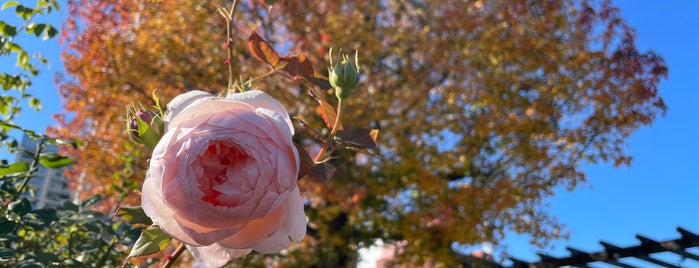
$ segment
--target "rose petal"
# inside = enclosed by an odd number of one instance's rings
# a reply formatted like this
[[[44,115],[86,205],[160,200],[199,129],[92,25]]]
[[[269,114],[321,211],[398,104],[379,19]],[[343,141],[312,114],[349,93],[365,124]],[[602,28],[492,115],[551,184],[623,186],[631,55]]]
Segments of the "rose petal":
[[[305,215],[304,206],[304,202],[301,197],[300,192],[298,186],[290,193],[289,209],[288,207],[289,218],[287,216],[286,222],[282,224],[282,228],[286,227],[290,237],[297,242],[302,240],[305,236],[307,229],[307,219]]]
[[[212,95],[206,92],[197,90],[193,90],[179,95],[174,98],[167,106],[167,112],[165,118],[166,121],[177,116],[179,114],[186,109],[186,107],[190,105],[197,100],[209,97],[213,97]]]
[[[197,260],[208,266],[223,266],[232,258],[243,256],[252,249],[265,253],[277,252],[289,246],[290,240],[299,241],[306,235],[306,220],[303,204],[296,181],[300,160],[292,139],[294,132],[293,125],[284,107],[276,100],[261,91],[251,91],[232,95],[225,99],[219,98],[202,91],[193,91],[178,96],[169,104],[166,118],[168,122],[167,131],[154,150],[143,189],[143,206],[146,213],[167,233],[189,245],[190,250]]]
[[[290,246],[290,238],[296,241],[300,241],[305,236],[306,230],[306,219],[303,207],[303,201],[301,197],[297,186],[292,192],[289,198],[288,214],[278,229],[270,236],[261,240],[250,248],[260,253],[271,253],[278,252]]]
[[[173,210],[163,203],[163,201],[159,196],[151,180],[147,179],[143,182],[142,197],[142,206],[145,212],[151,219],[154,225],[158,225],[161,229],[170,235],[190,245],[201,245],[188,236],[174,218]]]
[[[292,152],[278,156],[271,165],[260,167],[260,171],[278,171],[278,173],[263,174],[262,181],[267,182],[256,186],[253,200],[236,207],[215,209],[211,207],[204,209],[208,205],[201,201],[204,194],[198,189],[197,181],[193,179],[192,170],[197,170],[197,166],[192,166],[194,155],[206,150],[208,143],[194,141],[198,140],[219,140],[224,137],[247,151],[253,151],[265,145],[258,138],[240,133],[216,132],[203,132],[193,131],[182,137],[177,137],[173,144],[164,147],[171,150],[180,147],[177,153],[162,153],[162,159],[155,157],[151,160],[151,168],[161,168],[167,165],[177,164],[164,169],[162,174],[163,188],[163,196],[171,207],[176,210],[177,215],[191,222],[199,221],[206,223],[205,227],[214,228],[229,228],[233,225],[252,219],[262,217],[278,207],[279,202],[286,198],[285,193],[295,184],[298,171],[298,155],[291,143],[291,137],[286,138],[287,146],[275,148],[277,152],[282,148],[291,148]],[[239,112],[229,124],[245,128],[253,123],[245,123],[234,119],[248,119],[244,122],[252,121],[258,126],[269,128],[275,128],[271,120],[254,112]],[[204,105],[210,108],[198,107],[189,108],[182,113],[180,117],[205,112],[219,105]],[[181,121],[176,117],[172,123],[173,127],[172,132],[180,133],[178,126],[186,127],[193,121],[198,121],[198,117],[193,117],[192,120]],[[270,183],[274,183],[276,187],[283,187],[279,196],[270,196],[263,194],[268,191]],[[221,104],[229,104],[240,107],[248,107],[243,104],[225,101]],[[171,137],[169,131],[163,138]],[[216,100],[208,100],[207,104]],[[161,149],[156,145],[156,151]]]
[[[252,249],[228,249],[221,246],[217,244],[212,245],[203,247],[199,247],[191,246],[187,245],[187,248],[195,259],[196,261],[200,263],[206,267],[221,267],[228,263],[232,259],[242,257],[250,253]]]
[[[221,240],[217,243],[228,248],[249,248],[254,245],[260,240],[268,236],[276,230],[280,229],[280,224],[283,223],[288,213],[288,205],[285,204],[263,218],[251,221],[236,234],[227,238]]]
[[[286,110],[280,102],[269,95],[261,91],[257,90],[248,91],[231,95],[226,98],[227,99],[244,102],[249,104],[255,107],[265,108],[274,111],[283,117],[285,122],[286,122],[293,136],[294,132],[294,128]]]

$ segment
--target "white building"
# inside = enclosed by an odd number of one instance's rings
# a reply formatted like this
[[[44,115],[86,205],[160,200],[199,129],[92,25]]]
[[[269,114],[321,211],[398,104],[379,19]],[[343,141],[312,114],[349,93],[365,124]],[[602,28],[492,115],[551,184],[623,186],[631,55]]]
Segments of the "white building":
[[[34,208],[62,208],[65,201],[71,201],[73,196],[71,189],[68,186],[68,180],[65,175],[64,171],[67,167],[52,169],[39,165],[37,172],[34,173],[34,177],[30,178],[28,184],[35,191],[28,191],[23,193],[31,202]],[[34,152],[37,146],[32,139],[25,135],[20,144],[20,149],[16,155],[15,162],[23,161],[31,164],[32,160],[32,155],[23,154],[22,151]],[[44,148],[43,152],[58,152],[58,147],[51,145]]]

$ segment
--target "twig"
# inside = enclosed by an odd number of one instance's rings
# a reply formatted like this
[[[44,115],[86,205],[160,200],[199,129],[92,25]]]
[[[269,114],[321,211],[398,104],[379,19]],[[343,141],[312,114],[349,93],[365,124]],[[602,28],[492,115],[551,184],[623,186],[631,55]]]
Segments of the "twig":
[[[229,75],[228,80],[228,89],[229,93],[234,87],[234,75],[232,61],[234,52],[233,45],[233,40],[231,34],[231,27],[234,20],[234,16],[237,5],[237,0],[234,0],[232,4],[231,8],[228,12],[225,17],[226,21],[226,32],[227,30],[226,40],[227,52],[228,56],[226,60],[226,63],[228,66]]]
[[[30,178],[33,177],[36,171],[40,161],[41,152],[44,150],[46,140],[44,138],[40,138],[40,140],[36,148],[31,165],[28,172],[24,175],[24,179],[20,187],[13,197],[11,201],[12,202],[16,201],[17,199],[26,187]]]
[[[326,142],[319,152],[314,160],[315,163],[319,163],[323,156],[329,148],[331,144],[334,140],[334,138],[340,125],[341,117],[343,113],[343,102],[341,98],[338,98],[337,114],[331,131],[326,141]]]
[[[180,255],[181,255],[185,248],[185,244],[183,243],[181,243],[175,250],[171,255],[169,255],[166,262],[163,266],[163,268],[168,268],[172,266],[176,261]]]

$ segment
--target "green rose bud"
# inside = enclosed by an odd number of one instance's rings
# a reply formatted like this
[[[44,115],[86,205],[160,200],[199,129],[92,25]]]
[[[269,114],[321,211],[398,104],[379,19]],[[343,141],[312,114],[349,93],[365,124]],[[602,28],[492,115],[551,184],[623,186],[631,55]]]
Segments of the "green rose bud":
[[[360,75],[359,73],[358,56],[355,51],[355,62],[351,63],[348,58],[348,55],[340,53],[341,60],[330,69],[329,70],[329,82],[334,87],[336,96],[340,99],[345,99],[350,96],[358,84]],[[333,64],[332,57],[331,55],[330,60],[331,67]],[[332,56],[332,49],[330,52]]]
[[[164,131],[164,124],[160,115],[160,114],[142,108],[138,110],[134,107],[127,112],[127,132],[131,139],[136,142],[144,144],[153,149],[162,136]]]

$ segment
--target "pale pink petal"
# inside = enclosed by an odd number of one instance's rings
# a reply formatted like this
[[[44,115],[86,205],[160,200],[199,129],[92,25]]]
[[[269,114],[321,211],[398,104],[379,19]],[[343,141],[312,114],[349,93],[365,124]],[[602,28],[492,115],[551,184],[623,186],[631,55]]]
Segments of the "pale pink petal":
[[[293,125],[291,121],[285,108],[281,104],[281,103],[269,95],[261,91],[257,90],[248,91],[231,95],[226,98],[227,99],[244,102],[256,107],[266,108],[275,112],[281,116],[287,124],[293,136],[294,130]]]
[[[255,112],[266,117],[272,120],[270,120],[276,127],[272,128],[268,128],[268,133],[272,132],[277,135],[278,135],[278,139],[282,139],[285,141],[290,140],[294,133],[293,125],[290,132],[285,128],[286,124],[283,120],[288,119],[288,116],[283,116],[271,110],[264,108],[256,108]]]
[[[168,121],[175,117],[183,111],[185,110],[185,108],[193,103],[197,100],[209,97],[213,97],[212,95],[206,92],[197,90],[193,90],[179,95],[172,100],[168,103],[167,108],[167,113],[164,120]]]
[[[241,134],[235,135],[224,132],[190,132],[191,137],[179,137],[179,140],[191,140],[191,143],[176,142],[176,144],[167,147],[177,147],[177,144],[181,144],[181,152],[164,154],[164,159],[160,161],[153,159],[150,165],[171,165],[163,173],[163,195],[170,207],[176,210],[177,215],[191,222],[203,222],[202,226],[213,228],[227,228],[252,218],[258,218],[277,208],[278,202],[287,198],[283,192],[278,196],[268,196],[264,193],[269,191],[268,187],[269,183],[280,183],[272,180],[280,179],[284,181],[284,188],[291,189],[291,182],[295,183],[298,172],[298,157],[289,137],[284,147],[294,151],[291,156],[281,157],[269,166],[261,166],[260,171],[278,171],[283,167],[282,173],[276,175],[272,173],[259,178],[266,182],[256,187],[251,200],[236,207],[224,208],[215,208],[202,202],[203,193],[198,189],[196,182],[189,173],[193,170],[197,170],[197,166],[192,165],[194,159],[187,160],[183,158],[196,158],[196,154],[205,150],[207,143],[201,141],[220,139],[211,136],[228,135],[228,139],[249,151],[253,152],[262,145],[259,138]],[[241,113],[231,118],[249,118],[259,125],[274,128],[270,121],[253,113]],[[182,113],[182,116],[198,113],[203,113],[219,105],[201,105],[210,107],[193,107]],[[184,125],[190,121],[179,121],[179,117],[173,120],[173,125]],[[246,106],[248,105],[235,102],[225,101],[221,104],[232,104],[236,106]],[[206,103],[214,102],[218,104],[218,101],[210,101]],[[258,179],[256,178],[241,178],[245,179]],[[189,143],[191,147],[185,148]],[[178,132],[174,128],[172,132]],[[202,140],[197,142],[193,140]],[[290,190],[281,190],[285,192]]]
[[[304,237],[306,233],[307,229],[307,221],[304,209],[304,202],[300,195],[299,188],[297,187],[290,194],[289,209],[289,215],[286,220],[288,220],[282,225],[286,227],[290,237],[297,242],[301,241]]]
[[[189,238],[197,243],[197,245],[210,245],[219,241],[223,238],[232,236],[239,232],[243,226],[234,226],[230,228],[224,229],[215,229],[204,227],[195,223],[192,223],[181,218],[174,214],[174,219],[177,221],[178,225],[186,235]]]
[[[221,267],[223,266],[233,259],[245,256],[251,252],[251,249],[228,249],[221,246],[217,244],[212,245],[203,247],[189,246],[188,244],[187,248],[195,259],[196,261],[209,268],[216,267]]]
[[[170,235],[190,245],[201,245],[188,236],[174,218],[172,209],[165,205],[156,190],[151,180],[148,179],[143,182],[142,199],[142,206],[145,212],[151,219],[154,225],[158,225],[161,229]]]
[[[306,230],[306,219],[303,207],[303,201],[301,198],[298,187],[291,192],[289,199],[288,215],[287,215],[279,228],[270,236],[261,240],[250,248],[261,253],[271,253],[278,252],[290,246],[290,240],[299,241],[305,236]]]
[[[190,250],[197,260],[210,267],[224,266],[231,258],[243,256],[252,249],[265,253],[277,252],[289,246],[290,240],[299,241],[305,236],[306,222],[303,204],[296,181],[300,160],[292,139],[294,129],[287,112],[279,102],[261,91],[252,91],[232,95],[225,99],[215,97],[203,91],[192,91],[176,97],[168,106],[168,130],[154,150],[143,189],[143,206],[145,211],[164,231],[189,245]],[[214,148],[209,146],[216,141]]]
[[[265,254],[278,252],[289,247],[291,244],[289,237],[289,234],[279,229],[270,236],[259,241],[253,246],[251,248],[257,252]]]
[[[230,237],[220,240],[218,243],[223,246],[229,248],[249,248],[260,240],[268,236],[276,230],[280,228],[280,225],[284,220],[288,213],[288,205],[283,205],[263,218],[251,221],[237,233]]]

